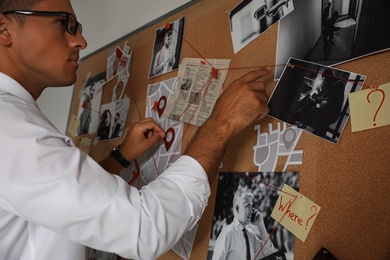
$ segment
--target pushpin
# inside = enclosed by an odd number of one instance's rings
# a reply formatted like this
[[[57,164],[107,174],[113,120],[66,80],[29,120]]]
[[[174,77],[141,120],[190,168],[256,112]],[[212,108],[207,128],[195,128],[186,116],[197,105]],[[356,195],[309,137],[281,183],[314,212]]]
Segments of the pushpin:
[[[282,140],[284,144],[285,145],[287,150],[289,150],[295,141],[296,139],[296,131],[291,128],[287,128],[284,132],[282,136]]]
[[[165,135],[166,133],[166,138],[164,139],[164,143],[166,150],[166,151],[170,151],[169,150],[174,140],[175,136],[175,132],[173,128],[169,128],[166,132]]]
[[[170,30],[171,26],[170,22],[169,24],[168,22],[165,27],[166,31]]]
[[[158,103],[157,111],[159,116],[160,118],[163,114],[165,110],[167,102],[167,98],[165,96],[161,96],[161,97],[158,102]]]
[[[218,78],[217,68],[216,70],[213,66],[212,69],[212,74],[213,78],[219,79]]]
[[[159,102],[157,101],[155,101],[153,107],[152,106],[152,111],[156,111],[159,104]]]
[[[203,60],[199,61],[202,63],[200,64],[206,65],[206,62]]]

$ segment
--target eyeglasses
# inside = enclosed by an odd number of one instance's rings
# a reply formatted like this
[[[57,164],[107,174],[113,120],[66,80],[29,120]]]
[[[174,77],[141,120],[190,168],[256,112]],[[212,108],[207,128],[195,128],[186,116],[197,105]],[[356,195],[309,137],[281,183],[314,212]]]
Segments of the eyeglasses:
[[[20,10],[12,10],[10,11],[3,12],[4,15],[13,14],[27,15],[48,16],[58,16],[65,17],[65,27],[68,33],[72,35],[76,35],[78,29],[81,35],[82,31],[82,26],[72,14],[67,12],[60,12],[44,11],[40,11]]]

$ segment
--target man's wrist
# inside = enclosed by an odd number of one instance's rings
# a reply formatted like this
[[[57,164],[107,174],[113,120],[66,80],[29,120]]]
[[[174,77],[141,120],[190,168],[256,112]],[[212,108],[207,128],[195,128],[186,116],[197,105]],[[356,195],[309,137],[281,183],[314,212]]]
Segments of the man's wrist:
[[[131,164],[131,162],[127,161],[127,160],[122,154],[119,149],[120,149],[120,145],[116,147],[110,152],[110,156],[114,158],[120,164],[125,168],[128,168]]]

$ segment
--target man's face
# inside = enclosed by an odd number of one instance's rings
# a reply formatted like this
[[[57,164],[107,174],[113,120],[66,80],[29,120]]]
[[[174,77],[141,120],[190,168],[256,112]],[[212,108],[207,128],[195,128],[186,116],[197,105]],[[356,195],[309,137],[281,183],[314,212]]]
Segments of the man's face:
[[[26,22],[21,26],[17,24],[15,18],[12,26],[13,32],[12,47],[12,55],[18,71],[15,73],[18,81],[27,88],[31,92],[35,88],[44,88],[48,86],[65,86],[72,85],[76,80],[76,71],[78,67],[79,51],[85,48],[87,44],[85,40],[79,31],[74,35],[69,34],[66,30],[64,21],[66,17],[56,16],[49,16],[29,15],[24,17]],[[33,7],[32,10],[49,11],[64,11],[75,15],[69,0],[42,0],[39,4]]]
[[[172,41],[172,34],[167,34],[165,38],[165,44],[167,47],[171,45]]]
[[[92,83],[90,89],[90,91],[89,92],[91,97],[93,97],[95,90],[95,83]]]
[[[236,206],[240,206],[239,207],[237,211],[237,207],[236,207],[237,213],[237,215],[236,215],[240,223],[244,225],[248,224],[250,221],[252,209],[253,201],[253,199],[248,197],[244,197],[246,198],[238,199],[237,202]]]
[[[325,82],[325,77],[320,74],[319,73],[315,80],[314,84],[314,88],[318,90],[320,90],[324,84]]]

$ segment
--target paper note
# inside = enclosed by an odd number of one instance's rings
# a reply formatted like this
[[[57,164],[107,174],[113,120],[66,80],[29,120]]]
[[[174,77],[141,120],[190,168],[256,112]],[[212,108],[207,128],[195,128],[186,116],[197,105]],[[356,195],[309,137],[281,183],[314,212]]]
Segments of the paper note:
[[[304,242],[320,210],[319,206],[290,187],[288,185],[284,184],[282,191],[278,199],[271,215],[271,217],[277,221],[302,241]]]
[[[351,112],[351,120],[352,132],[375,128],[378,127],[388,125],[390,124],[390,83],[388,83],[375,88],[367,89],[349,94],[349,100]]]
[[[71,137],[75,137],[77,134],[77,130],[80,124],[80,120],[74,115],[72,115],[69,128],[68,127],[68,132]]]

